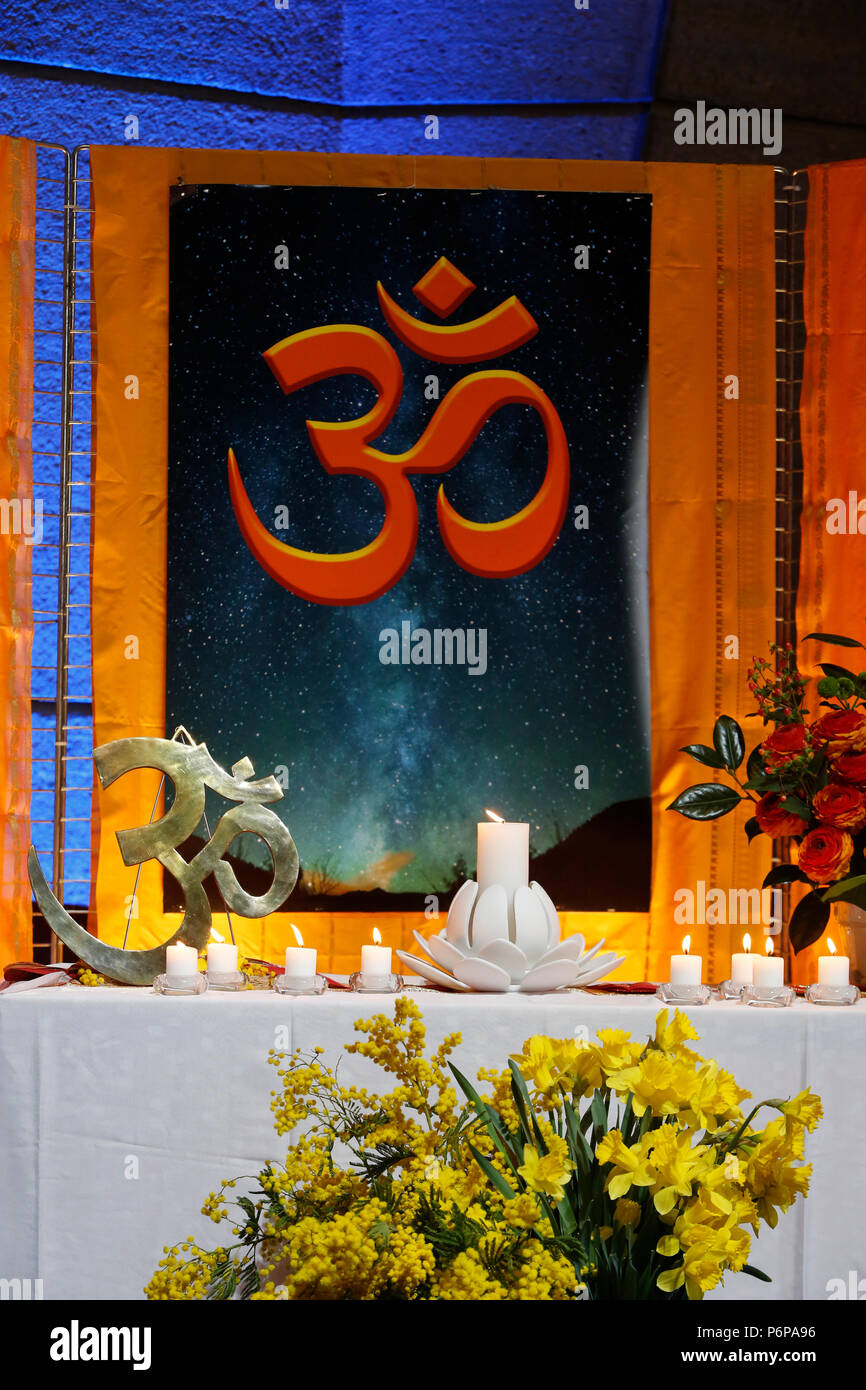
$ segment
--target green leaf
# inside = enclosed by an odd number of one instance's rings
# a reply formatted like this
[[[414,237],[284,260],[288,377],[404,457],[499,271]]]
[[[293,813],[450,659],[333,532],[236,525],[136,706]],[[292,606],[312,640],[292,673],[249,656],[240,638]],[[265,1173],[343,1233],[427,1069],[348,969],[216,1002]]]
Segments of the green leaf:
[[[604,1135],[607,1131],[607,1111],[603,1101],[598,1092],[595,1092],[591,1102],[590,1109],[595,1127]]]
[[[239,1196],[237,1199],[237,1205],[241,1207],[251,1224],[255,1225],[257,1221],[256,1211],[251,1200],[245,1196]]]
[[[681,747],[679,751],[689,754],[694,759],[700,763],[713,768],[724,769],[726,765],[724,759],[715,749],[703,744],[692,744]]]
[[[761,750],[760,744],[752,750],[747,761],[746,769],[748,778],[766,776]]]
[[[528,1142],[534,1144],[542,1155],[547,1155],[548,1149],[538,1123],[529,1095],[525,1080],[517,1064],[513,1059],[509,1059],[509,1068],[512,1074],[512,1093]]]
[[[690,819],[701,820],[712,820],[730,813],[742,799],[733,788],[713,783],[703,783],[692,786],[679,795],[666,809],[676,811]]]
[[[560,1220],[562,1233],[567,1235],[577,1229],[577,1221],[571,1205],[566,1195],[557,1205],[555,1209]]]
[[[807,804],[801,799],[795,795],[791,794],[787,794],[779,804],[780,809],[794,815],[800,816],[807,821],[811,818],[811,811]]]
[[[844,898],[847,893],[866,885],[866,875],[859,875],[838,881],[825,890],[823,897],[824,901],[831,901]]]
[[[453,1064],[449,1063],[450,1069],[479,1116],[482,1120],[493,1143],[506,1160],[512,1170],[516,1173],[516,1161],[507,1142],[509,1136],[501,1117],[494,1108],[482,1100],[472,1085]]]
[[[838,678],[845,678],[849,679],[856,684],[858,680],[857,674],[846,668],[830,663],[820,663],[820,668],[826,676]]]
[[[763,833],[759,824],[757,817],[753,816],[746,821],[744,828],[749,842],[750,842],[760,834]]]
[[[592,1169],[594,1161],[594,1156],[585,1137],[580,1125],[577,1114],[569,1100],[565,1099],[564,1106],[571,1154],[578,1164],[580,1171],[588,1175]]]
[[[797,954],[820,938],[823,933],[830,915],[831,908],[829,902],[825,902],[817,891],[813,891],[802,899],[795,908],[789,923],[789,938]]]
[[[798,866],[789,864],[781,864],[771,869],[764,878],[761,888],[768,888],[797,881],[809,883],[811,882],[806,875]]]
[[[762,1271],[749,1264],[742,1265],[742,1271],[764,1282],[772,1282],[772,1278]]]
[[[758,773],[748,779],[743,785],[744,790],[764,792],[770,790],[778,792],[782,791],[780,773],[771,774]]]
[[[742,730],[738,723],[731,717],[726,715],[722,715],[717,719],[713,732],[713,743],[718,754],[723,758],[725,766],[732,771],[739,767],[743,760],[745,753],[745,742]]]
[[[504,1178],[493,1166],[486,1157],[481,1154],[467,1139],[467,1145],[487,1178],[506,1199],[512,1199],[517,1195]]]
[[[845,647],[858,648],[863,648],[864,644],[856,640],[849,637],[819,632],[815,632],[806,635],[802,640],[816,640]]]

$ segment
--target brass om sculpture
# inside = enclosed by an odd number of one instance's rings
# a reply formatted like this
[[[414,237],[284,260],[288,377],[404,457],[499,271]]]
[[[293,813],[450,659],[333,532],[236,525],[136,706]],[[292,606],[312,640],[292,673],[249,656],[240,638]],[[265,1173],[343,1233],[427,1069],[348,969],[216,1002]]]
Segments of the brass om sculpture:
[[[165,943],[148,950],[129,950],[104,943],[75,922],[53,893],[40,867],[33,845],[28,857],[29,878],[39,907],[55,935],[92,969],[120,983],[149,986],[165,969],[167,946],[179,941],[203,950],[211,932],[211,909],[202,882],[212,872],[227,908],[242,917],[257,918],[277,910],[290,894],[298,878],[299,862],[294,840],[281,820],[265,804],[282,799],[283,791],[273,775],[252,782],[254,768],[246,757],[234,764],[230,775],[215,763],[204,743],[192,745],[154,737],[128,737],[95,748],[94,761],[102,788],[107,788],[129,770],[146,767],[159,769],[174,784],[175,796],[171,809],[155,823],[117,832],[116,836],[125,865],[133,866],[155,858],[176,878],[184,895],[185,913],[178,930]],[[253,897],[241,887],[231,866],[222,857],[235,837],[243,832],[258,834],[267,844],[273,859],[273,882],[265,894]],[[228,800],[242,803],[221,816],[209,841],[194,858],[186,862],[175,848],[196,830],[204,812],[206,786]]]

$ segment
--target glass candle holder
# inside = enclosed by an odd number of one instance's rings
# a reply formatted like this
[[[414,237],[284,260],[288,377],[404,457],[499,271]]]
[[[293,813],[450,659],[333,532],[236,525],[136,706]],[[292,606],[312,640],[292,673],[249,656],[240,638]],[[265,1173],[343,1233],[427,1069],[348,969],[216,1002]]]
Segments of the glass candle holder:
[[[860,989],[855,985],[830,985],[818,983],[813,983],[806,988],[805,997],[812,1004],[843,1006],[859,1003],[860,998]]]
[[[377,976],[359,971],[350,976],[349,985],[352,990],[358,992],[378,994],[396,994],[402,990],[404,983],[402,976],[393,974]]]
[[[664,982],[657,987],[656,996],[663,1003],[676,1005],[681,1004],[704,1005],[708,1003],[712,996],[712,991],[709,986],[702,984],[687,985]]]
[[[203,994],[208,988],[208,981],[205,973],[197,972],[189,975],[178,975],[161,974],[155,978],[153,988],[156,993],[168,996],[183,996]]]
[[[727,979],[719,984],[718,989],[719,995],[724,999],[739,1001],[746,982]]]
[[[748,984],[743,987],[740,997],[740,1002],[749,1006],[768,1007],[787,1007],[791,1005],[796,997],[794,989],[783,984],[779,985],[760,985]]]
[[[289,976],[284,974],[275,977],[273,987],[279,993],[293,996],[316,995],[323,994],[329,989],[325,975],[317,974],[310,976]]]
[[[206,973],[208,989],[222,991],[236,991],[245,988],[246,978],[240,971],[225,971],[208,970]]]
[[[269,972],[263,974],[259,974],[251,972],[244,972],[245,988],[250,988],[256,990],[272,990],[273,986],[274,976]]]

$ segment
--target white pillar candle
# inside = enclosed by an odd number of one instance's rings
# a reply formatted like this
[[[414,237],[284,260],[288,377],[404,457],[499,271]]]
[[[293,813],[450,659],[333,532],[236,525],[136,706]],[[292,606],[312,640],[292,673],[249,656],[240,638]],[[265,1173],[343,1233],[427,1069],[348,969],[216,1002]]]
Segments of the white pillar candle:
[[[752,984],[754,980],[755,961],[759,958],[756,953],[733,953],[731,959],[731,982],[737,984]]]
[[[207,971],[217,973],[238,973],[238,948],[236,944],[226,943],[208,942],[207,949]]]
[[[819,985],[838,986],[848,986],[850,982],[850,960],[848,956],[837,954],[835,946],[832,940],[828,939],[828,947],[831,953],[818,958],[818,981]]]
[[[477,824],[477,879],[479,896],[487,887],[498,883],[505,887],[510,906],[517,887],[529,885],[529,824],[492,819]]]
[[[166,974],[170,976],[188,976],[197,974],[198,960],[198,954],[195,948],[181,943],[177,943],[166,947]]]
[[[383,978],[389,976],[392,972],[392,948],[377,944],[363,944],[361,952],[361,972],[364,977]]]
[[[702,984],[702,956],[689,954],[690,936],[685,936],[683,943],[683,954],[672,955],[670,962],[670,985],[695,986]]]
[[[313,980],[317,972],[317,949],[303,946],[302,935],[295,925],[291,923],[297,944],[286,948],[285,957],[285,976],[297,980],[302,979]]]
[[[757,954],[750,951],[751,941],[750,937],[747,933],[743,939],[743,951],[733,953],[731,959],[731,982],[737,984],[752,984],[754,980],[754,968]]]
[[[754,985],[761,987],[780,987],[784,985],[784,957],[772,953],[772,942],[768,939],[768,953],[763,956],[757,956],[754,966]]]
[[[316,974],[317,962],[317,948],[291,946],[286,948],[285,957],[285,976],[295,979],[304,978],[312,979]]]

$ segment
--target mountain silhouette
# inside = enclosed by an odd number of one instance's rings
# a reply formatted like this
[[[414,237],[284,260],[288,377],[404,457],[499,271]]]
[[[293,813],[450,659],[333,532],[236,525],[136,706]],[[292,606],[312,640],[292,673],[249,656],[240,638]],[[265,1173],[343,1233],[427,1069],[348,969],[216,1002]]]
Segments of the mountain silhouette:
[[[541,854],[530,858],[530,876],[544,887],[559,910],[568,911],[647,911],[649,906],[651,861],[651,799],[639,798],[610,805]],[[285,906],[296,911],[357,912],[417,912],[424,909],[424,893],[375,889],[335,893],[310,891],[301,877]],[[223,858],[231,864],[242,887],[253,896],[265,895],[272,881],[272,870],[260,868],[228,852]],[[183,899],[175,878],[164,873],[164,911],[183,911]],[[205,840],[193,835],[178,847],[181,856],[188,861],[203,848]],[[455,881],[429,890],[437,895],[441,907],[446,909],[461,882]],[[212,874],[203,883],[214,911],[225,909]]]

